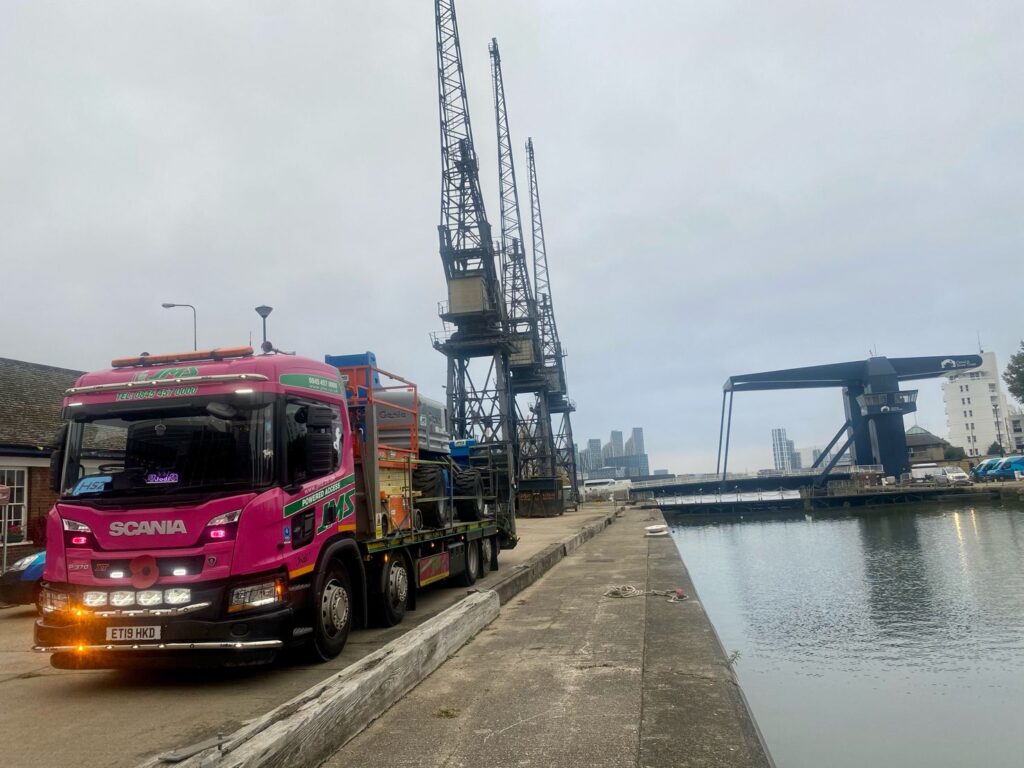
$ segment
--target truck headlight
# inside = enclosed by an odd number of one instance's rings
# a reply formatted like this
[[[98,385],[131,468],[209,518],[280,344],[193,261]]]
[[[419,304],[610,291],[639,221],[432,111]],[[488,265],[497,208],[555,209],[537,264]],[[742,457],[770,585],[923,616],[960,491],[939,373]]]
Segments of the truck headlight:
[[[110,593],[110,604],[115,607],[125,607],[133,605],[135,602],[135,593],[132,591],[121,590]]]
[[[281,601],[283,594],[283,586],[280,580],[276,579],[269,581],[246,585],[233,588],[227,612],[236,612],[268,605]]]
[[[164,602],[170,605],[179,605],[188,603],[191,598],[190,588],[169,588],[164,591]]]
[[[67,593],[47,588],[41,590],[39,603],[43,612],[47,613],[68,611],[69,606],[69,597]]]
[[[85,591],[82,596],[82,602],[85,607],[101,607],[107,605],[108,599],[107,593],[102,591]]]
[[[160,590],[145,590],[137,593],[136,598],[139,605],[145,607],[151,607],[161,604],[163,597],[163,592]]]

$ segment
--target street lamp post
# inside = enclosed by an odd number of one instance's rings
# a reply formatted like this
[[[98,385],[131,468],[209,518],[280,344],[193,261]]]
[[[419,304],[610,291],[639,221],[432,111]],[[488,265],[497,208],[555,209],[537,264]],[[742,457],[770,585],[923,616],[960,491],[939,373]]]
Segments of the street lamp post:
[[[194,306],[190,304],[172,303],[165,303],[161,304],[163,308],[167,309],[179,307],[186,307],[191,309],[193,314],[193,331],[194,351],[198,350],[197,343],[197,325],[196,310]]]
[[[266,305],[262,305],[255,308],[255,310],[262,319],[263,333],[263,340],[261,348],[264,353],[269,353],[273,348],[272,344],[268,344],[266,324],[267,318],[274,308]]]

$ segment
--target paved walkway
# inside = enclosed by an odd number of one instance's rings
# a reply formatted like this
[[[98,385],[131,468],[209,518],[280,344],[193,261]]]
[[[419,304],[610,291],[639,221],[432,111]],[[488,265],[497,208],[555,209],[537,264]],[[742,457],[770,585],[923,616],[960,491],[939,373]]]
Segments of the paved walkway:
[[[702,766],[759,767],[771,765],[711,625],[696,598],[677,604],[656,596],[616,599],[602,596],[608,585],[631,584],[644,589],[693,589],[671,538],[645,538],[643,526],[663,521],[658,510],[628,510],[623,518],[584,545],[503,608],[500,616],[451,659],[326,763],[331,768],[506,766],[610,767],[615,766]]]

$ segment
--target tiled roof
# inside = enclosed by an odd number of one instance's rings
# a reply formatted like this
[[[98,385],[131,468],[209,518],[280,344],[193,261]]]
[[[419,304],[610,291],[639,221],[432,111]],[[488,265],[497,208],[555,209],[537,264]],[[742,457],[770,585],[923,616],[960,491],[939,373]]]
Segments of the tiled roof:
[[[36,448],[50,444],[61,423],[61,409],[64,391],[73,385],[82,372],[8,359],[0,357],[0,446],[16,446]]]
[[[907,447],[943,446],[944,447],[950,445],[947,441],[929,432],[918,426],[907,429],[906,438]]]

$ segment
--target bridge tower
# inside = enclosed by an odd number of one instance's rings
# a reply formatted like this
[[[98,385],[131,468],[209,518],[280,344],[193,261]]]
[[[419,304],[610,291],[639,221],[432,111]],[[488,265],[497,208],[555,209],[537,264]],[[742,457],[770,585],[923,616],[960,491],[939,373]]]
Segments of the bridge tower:
[[[491,234],[480,187],[478,158],[474,148],[454,0],[435,0],[435,16],[442,173],[440,222],[439,227],[440,253],[448,288],[448,299],[438,306],[445,330],[433,336],[433,346],[447,357],[447,402],[451,431],[457,440],[476,441],[470,458],[489,470],[483,474],[492,484],[483,491],[497,504],[498,514],[514,527],[515,497],[514,433],[508,357],[514,348],[507,331],[508,319]]]
[[[547,401],[550,418],[558,424],[552,428],[557,469],[566,474],[571,485],[574,501],[579,499],[576,455],[570,415],[575,411],[575,404],[569,399],[564,359],[565,354],[560,341],[555,318],[548,264],[533,142],[530,137],[526,143],[531,209],[534,280],[534,292],[538,307],[538,328],[542,358],[547,376]]]
[[[497,40],[493,38],[489,47],[497,137],[501,227],[500,246],[503,290],[507,315],[507,327],[514,349],[509,358],[514,422],[517,439],[516,465],[518,470],[518,512],[524,516],[549,516],[561,514],[564,509],[560,480],[556,472],[556,459],[548,404],[547,381],[540,340],[538,310],[528,270],[500,53]]]

